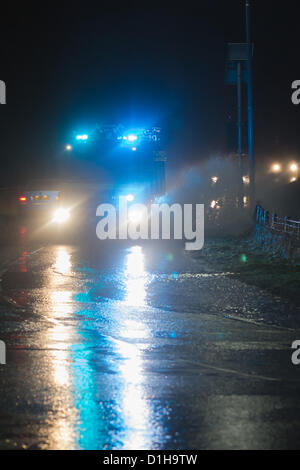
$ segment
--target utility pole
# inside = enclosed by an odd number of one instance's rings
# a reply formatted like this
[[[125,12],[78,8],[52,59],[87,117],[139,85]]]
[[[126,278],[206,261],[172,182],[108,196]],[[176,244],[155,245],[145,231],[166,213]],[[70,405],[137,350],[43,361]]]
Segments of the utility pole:
[[[242,65],[240,61],[237,64],[237,92],[238,124],[238,161],[241,172],[243,171],[242,158]]]
[[[250,0],[245,0],[246,10],[246,34],[247,46],[248,58],[247,63],[248,81],[248,153],[250,173],[250,203],[252,207],[254,207],[255,189],[255,172],[254,149],[253,124],[253,96],[252,73],[252,63],[253,47],[251,37],[251,9]]]
[[[243,171],[242,148],[242,64],[240,60],[237,63],[237,112],[238,124],[237,122],[238,128],[238,153],[239,177],[239,184],[238,195],[239,207],[243,207]]]
[[[227,84],[236,85],[237,89],[237,127],[238,141],[237,150],[239,174],[238,189],[238,193],[237,195],[239,207],[243,207],[244,203],[243,199],[244,195],[243,176],[244,172],[243,163],[243,139],[242,102],[242,86],[243,82],[247,82],[247,78],[245,72],[247,71],[246,66],[248,58],[247,43],[229,43],[227,49],[226,81]]]

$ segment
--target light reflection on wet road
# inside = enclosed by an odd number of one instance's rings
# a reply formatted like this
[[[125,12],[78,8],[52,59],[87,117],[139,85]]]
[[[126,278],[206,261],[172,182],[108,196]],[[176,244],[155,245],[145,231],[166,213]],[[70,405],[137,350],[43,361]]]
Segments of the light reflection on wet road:
[[[28,248],[3,276],[3,292],[19,305],[1,304],[1,337],[8,345],[7,365],[0,368],[1,400],[0,425],[0,448],[82,449],[190,449],[213,448],[276,448],[297,447],[299,440],[300,405],[298,400],[300,379],[298,369],[292,366],[290,346],[298,333],[287,328],[295,326],[295,312],[291,306],[257,290],[229,278],[226,274],[217,276],[209,269],[185,255],[180,245],[148,246],[119,246],[107,245],[96,253],[92,248],[53,245],[31,254]],[[277,327],[259,323],[272,312]]]

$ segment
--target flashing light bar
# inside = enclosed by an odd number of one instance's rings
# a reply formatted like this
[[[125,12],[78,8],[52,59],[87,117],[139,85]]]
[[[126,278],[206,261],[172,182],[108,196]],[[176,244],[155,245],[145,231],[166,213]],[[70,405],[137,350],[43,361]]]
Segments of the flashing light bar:
[[[88,139],[88,135],[86,134],[82,135],[77,135],[76,138],[78,140],[86,141]]]

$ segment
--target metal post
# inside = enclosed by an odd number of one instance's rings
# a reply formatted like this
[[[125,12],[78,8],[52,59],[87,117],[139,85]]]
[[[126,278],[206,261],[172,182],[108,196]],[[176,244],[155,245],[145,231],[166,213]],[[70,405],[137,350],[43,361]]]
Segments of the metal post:
[[[252,51],[251,30],[250,1],[251,0],[246,0],[246,35],[247,39],[248,59],[247,63],[248,71],[248,154],[249,158],[250,178],[250,203],[252,207],[254,206],[255,190],[255,172],[254,149],[253,124],[253,100],[252,77],[252,57],[253,49]]]
[[[239,167],[242,171],[242,99],[241,101],[242,95],[242,84],[241,67],[241,63],[240,60],[237,64],[237,96],[238,118],[238,157]]]
[[[239,171],[238,194],[238,201],[239,207],[243,207],[244,203],[243,199],[244,193],[243,181],[242,146],[242,65],[239,60],[237,63],[237,106],[238,124],[237,122],[238,128],[238,159]]]

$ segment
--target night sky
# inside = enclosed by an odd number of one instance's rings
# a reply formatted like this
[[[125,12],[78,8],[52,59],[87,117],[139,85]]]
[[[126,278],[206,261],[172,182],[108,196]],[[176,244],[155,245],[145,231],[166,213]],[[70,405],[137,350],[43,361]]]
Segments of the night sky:
[[[7,105],[0,107],[1,186],[27,177],[43,162],[44,169],[50,170],[55,159],[62,157],[65,144],[71,142],[74,133],[92,129],[96,123],[122,123],[128,127],[161,125],[167,133],[169,165],[178,168],[199,163],[210,156],[228,151],[228,116],[234,116],[233,90],[224,82],[226,49],[226,42],[243,42],[245,38],[244,1],[211,1],[183,2],[180,6],[174,2],[161,2],[160,7],[151,2],[124,2],[122,6],[88,2],[40,4],[39,9],[31,2],[2,8],[0,37],[1,57],[0,79],[7,83]],[[300,78],[299,55],[299,36],[297,2],[291,1],[281,2],[253,1],[253,40],[255,44],[254,67],[255,141],[257,159],[262,161],[272,154],[284,155],[289,154],[300,155],[300,139],[299,134],[300,108],[291,104],[291,82]]]

